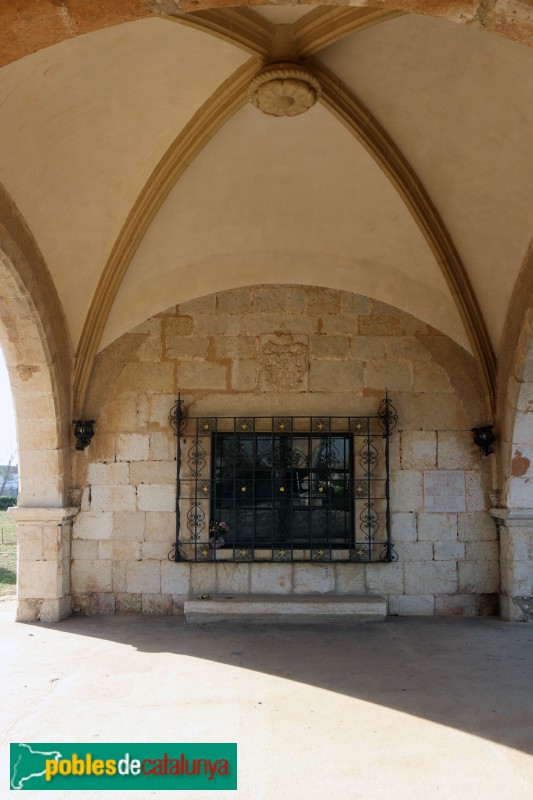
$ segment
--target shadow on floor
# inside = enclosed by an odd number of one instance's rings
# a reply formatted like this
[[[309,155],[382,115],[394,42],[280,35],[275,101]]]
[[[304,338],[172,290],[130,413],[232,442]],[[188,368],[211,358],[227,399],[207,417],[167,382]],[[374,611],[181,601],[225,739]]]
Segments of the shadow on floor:
[[[510,624],[494,618],[391,618],[382,623],[319,625],[274,625],[225,623],[199,626],[187,625],[181,617],[108,616],[104,617],[72,617],[56,625],[33,624],[48,630],[107,640],[148,653],[168,653],[202,659],[273,675],[318,687],[449,726],[528,753],[533,753],[533,697],[531,673],[533,650],[533,626]]]

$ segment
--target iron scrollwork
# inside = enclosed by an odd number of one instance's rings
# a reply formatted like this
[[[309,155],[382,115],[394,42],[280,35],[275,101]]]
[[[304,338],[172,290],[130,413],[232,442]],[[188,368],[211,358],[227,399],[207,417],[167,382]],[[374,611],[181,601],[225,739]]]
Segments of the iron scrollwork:
[[[178,441],[177,454],[176,542],[169,558],[176,560],[251,562],[256,561],[287,562],[390,562],[398,559],[390,538],[389,465],[389,438],[398,421],[396,411],[387,395],[375,416],[335,417],[189,417],[180,396],[168,416]],[[228,528],[219,547],[210,547],[208,531],[213,522],[225,522]],[[184,515],[188,542],[180,539],[181,511]],[[182,444],[187,445],[186,456],[182,460]]]

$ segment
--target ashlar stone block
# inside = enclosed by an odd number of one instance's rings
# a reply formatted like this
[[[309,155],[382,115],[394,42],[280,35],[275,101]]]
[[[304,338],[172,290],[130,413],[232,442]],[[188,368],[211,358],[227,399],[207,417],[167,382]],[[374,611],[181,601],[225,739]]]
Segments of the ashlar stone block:
[[[310,337],[310,358],[317,359],[345,360],[350,357],[349,337],[343,336],[325,335],[322,334],[318,335],[314,335]]]
[[[235,391],[243,392],[246,391],[252,391],[256,389],[258,381],[257,368],[257,364],[255,360],[234,359],[231,365],[231,388]]]
[[[140,562],[131,562],[127,564],[126,579],[127,592],[134,593],[143,593],[156,594],[161,592],[161,566],[159,561],[150,561],[144,562]]]
[[[328,564],[294,564],[293,585],[295,594],[318,594],[332,592],[335,590],[335,566]]]
[[[172,597],[167,594],[160,594],[142,593],[141,610],[142,615],[169,615],[172,610]]]
[[[499,546],[497,541],[493,540],[494,541],[468,542],[466,544],[466,559],[472,561],[496,561],[499,557]]]
[[[191,590],[192,596],[197,597],[201,594],[206,593],[212,594],[217,592],[217,574],[215,565],[210,563],[203,564],[201,563],[191,563]]]
[[[405,593],[411,595],[422,594],[453,593],[457,591],[457,567],[456,562],[450,561],[439,561],[441,562],[418,563],[405,563]]]
[[[205,389],[214,390],[225,389],[227,385],[227,381],[228,367],[223,364],[219,364],[212,362],[206,362],[198,361],[189,363],[185,362],[179,364],[178,369],[177,381],[180,387],[190,389]]]
[[[437,465],[439,469],[473,469],[478,467],[480,463],[480,455],[479,451],[474,444],[472,435],[470,431],[438,431],[438,461]]]
[[[61,577],[56,560],[52,561],[28,561],[19,559],[17,566],[17,593],[20,598],[32,598],[36,597],[48,599],[56,598],[61,595],[60,588]]]
[[[356,362],[346,362],[340,370],[336,361],[320,360],[314,360],[310,366],[309,371],[309,387],[312,392],[331,391],[333,386],[337,392],[354,392],[362,390],[363,386],[363,367],[362,363]]]
[[[402,616],[413,615],[433,615],[435,606],[434,596],[432,594],[420,595],[392,595],[389,599],[389,614]]]
[[[173,432],[155,432],[149,434],[149,458],[153,461],[161,460],[166,461],[172,461],[176,456],[176,440],[172,433]]]
[[[154,615],[167,615],[171,613],[172,609],[172,597],[168,594],[147,594],[143,593],[141,601],[141,614]]]
[[[93,540],[110,539],[113,535],[113,515],[109,512],[96,513],[84,512],[80,512],[76,518],[73,525],[73,539]]]
[[[170,512],[176,509],[176,489],[175,485],[167,484],[140,484],[137,489],[137,500],[138,508],[142,511],[149,511]]]
[[[216,307],[216,295],[210,294],[206,296],[193,299],[179,305],[178,310],[180,315],[190,315],[195,319],[198,315],[205,314],[214,315]]]
[[[175,513],[154,511],[156,512],[146,512],[146,517],[145,540],[148,541],[173,542],[175,538],[175,533],[176,517]]]
[[[135,461],[147,461],[149,457],[149,449],[150,441],[148,435],[138,434],[118,434],[116,445],[117,460],[126,462]]]
[[[112,484],[117,485],[129,483],[129,463],[89,463],[87,470],[87,480],[89,484],[96,485],[101,485]]]
[[[142,543],[142,561],[151,560],[158,560],[162,561],[167,558],[172,546],[170,542],[153,541],[151,542],[146,542]]]
[[[114,512],[113,517],[113,526],[114,536],[118,539],[129,540],[141,542],[144,538],[145,524],[145,513],[140,511],[129,512],[129,511],[123,512]]]
[[[165,357],[169,359],[173,359],[188,360],[206,358],[208,350],[208,341],[207,337],[171,336],[166,336]]]
[[[169,423],[168,420],[169,414],[176,401],[175,395],[171,394],[163,394],[159,395],[150,395],[150,406],[149,410],[148,421],[152,426],[155,425],[159,426],[167,432]]]
[[[490,540],[496,539],[497,535],[497,529],[495,521],[488,512],[481,512],[477,513],[467,513],[458,515],[458,529],[459,539],[463,541]]]
[[[96,485],[91,488],[91,510],[95,512],[98,511],[106,512],[117,511],[128,511],[136,509],[136,494],[135,487],[130,485]]]
[[[73,594],[72,605],[73,610],[86,616],[109,615],[115,613],[115,595],[111,592],[93,592],[89,593],[79,593]]]
[[[275,564],[252,564],[250,568],[250,590],[252,594],[288,594],[292,592],[292,582],[293,564],[288,564],[277,563]]]
[[[98,551],[99,541],[87,541],[78,539],[74,539],[71,544],[71,555],[74,560],[96,560],[98,556]]]
[[[308,305],[308,314],[311,316],[319,316],[322,314],[338,314],[341,309],[341,299],[342,295],[339,291],[335,290],[311,287],[308,290],[308,295],[307,299]]]
[[[166,337],[173,336],[187,336],[191,334],[193,330],[193,317],[189,315],[179,315],[174,317],[170,316],[166,317],[164,321],[164,327]]]
[[[86,560],[74,561],[71,568],[71,580],[73,593],[112,592],[112,560],[97,560]]]
[[[142,605],[141,604],[142,596],[138,594],[122,592],[117,592],[115,595],[116,609],[116,614],[141,614]]]
[[[452,393],[453,389],[448,376],[444,369],[435,363],[418,361],[414,365],[414,392]]]
[[[425,541],[424,542],[418,541],[420,542],[404,542],[396,548],[397,550],[400,561],[409,562],[416,562],[429,561],[433,560],[433,543]]]
[[[356,336],[358,332],[358,324],[357,317],[346,314],[324,314],[320,316],[321,322],[320,333],[328,335],[334,335],[338,334],[352,336]],[[384,356],[384,346],[382,352]],[[353,356],[359,359],[359,356]]]
[[[336,578],[336,592],[340,594],[365,594],[365,581],[364,568],[358,564],[335,564]]]
[[[421,471],[411,470],[402,470],[400,471],[391,471],[391,479],[390,483],[391,495],[391,508],[393,512],[415,512],[421,509],[423,504],[422,475]]]
[[[141,559],[141,543],[130,540],[116,539],[111,540],[106,540],[99,543],[98,557],[101,559],[111,559],[117,561],[133,561]]]
[[[404,564],[400,562],[386,564],[369,564],[365,566],[365,582],[367,592],[378,594],[404,594]]]
[[[197,335],[217,336],[226,335],[238,335],[244,331],[244,320],[242,315],[237,314],[227,315],[229,314],[207,315],[202,315],[194,316],[194,327]]]
[[[491,593],[499,591],[500,580],[499,565],[498,561],[465,561],[458,564],[459,576],[459,591],[463,592],[480,594],[485,593]]]
[[[482,472],[475,470],[470,470],[465,473],[466,491],[466,499],[467,511],[473,512],[486,510],[489,506],[489,502],[484,485]],[[531,488],[529,496],[531,500]]]
[[[450,513],[420,513],[418,519],[418,537],[419,541],[431,541],[436,542],[449,541],[456,541],[458,533],[458,515]]]
[[[370,362],[365,365],[365,386],[374,389],[381,389],[385,386],[391,391],[409,391],[412,387],[413,382],[412,365],[407,362],[390,363],[386,362],[380,363]]]
[[[223,594],[248,594],[250,591],[250,564],[226,563],[219,562],[215,565],[216,579],[216,592]]]
[[[434,561],[457,561],[464,560],[465,556],[465,545],[463,542],[455,541],[447,541],[443,542],[435,542],[434,547]]]
[[[218,293],[216,296],[216,308],[217,314],[223,313],[230,314],[249,314],[253,311],[252,304],[252,291],[247,288],[241,288]]]
[[[291,298],[291,291],[288,287],[260,286],[253,289],[253,308],[255,313],[276,312],[289,310],[289,302]]]
[[[223,336],[214,338],[215,357],[222,359],[252,359],[256,358],[258,349],[258,341],[257,337],[251,336]]]
[[[415,513],[404,513],[398,512],[391,515],[391,537],[393,542],[415,542],[417,539],[417,517]]]
[[[470,617],[478,615],[478,609],[476,596],[471,594],[442,594],[435,597],[435,614],[443,616],[468,616]]]
[[[136,485],[143,484],[170,484],[176,481],[176,460],[170,461],[148,461],[134,462],[129,466],[131,483]]]
[[[168,393],[174,387],[174,363],[162,363],[130,362],[123,370],[115,385],[115,391],[117,395],[140,394],[149,394]]]
[[[188,563],[172,562],[168,561],[161,564],[161,589],[164,594],[181,595],[189,596],[191,589],[191,565]]]
[[[376,362],[383,361],[386,357],[386,341],[383,337],[367,336],[354,336],[351,341],[351,356],[357,360]]]
[[[41,526],[23,525],[19,524],[17,528],[17,546],[18,558],[25,560],[43,560],[43,531]]]
[[[435,431],[406,431],[402,433],[401,461],[403,469],[432,469],[436,467],[437,451],[437,436]]]

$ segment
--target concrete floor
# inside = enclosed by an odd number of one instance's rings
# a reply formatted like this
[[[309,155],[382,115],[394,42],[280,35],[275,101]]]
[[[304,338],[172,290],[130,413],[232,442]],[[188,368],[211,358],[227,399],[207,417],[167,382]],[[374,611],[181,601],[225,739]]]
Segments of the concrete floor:
[[[14,623],[14,602],[0,602],[1,663],[3,680],[0,719],[2,737],[0,798],[14,797],[9,791],[8,742],[138,742],[237,741],[239,748],[239,788],[237,792],[138,792],[133,797],[259,800],[430,800],[437,797],[464,800],[530,800],[533,796],[533,627],[484,618],[391,618],[383,623],[324,626],[235,625],[186,626],[181,618],[127,617],[72,618],[56,625]],[[95,797],[94,793],[54,791],[47,794],[55,800]],[[131,799],[131,792],[104,792],[104,797]],[[25,791],[25,798],[42,797],[41,792]]]

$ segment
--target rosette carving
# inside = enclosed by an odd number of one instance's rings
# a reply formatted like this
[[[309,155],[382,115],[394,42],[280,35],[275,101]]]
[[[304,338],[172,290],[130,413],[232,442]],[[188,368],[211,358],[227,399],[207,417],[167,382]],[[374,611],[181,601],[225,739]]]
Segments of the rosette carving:
[[[297,64],[287,63],[282,63],[269,66],[257,74],[251,82],[248,88],[248,98],[256,107],[266,114],[279,117],[284,116],[294,116],[304,113],[318,101],[321,93],[321,87],[319,82],[309,70]]]

